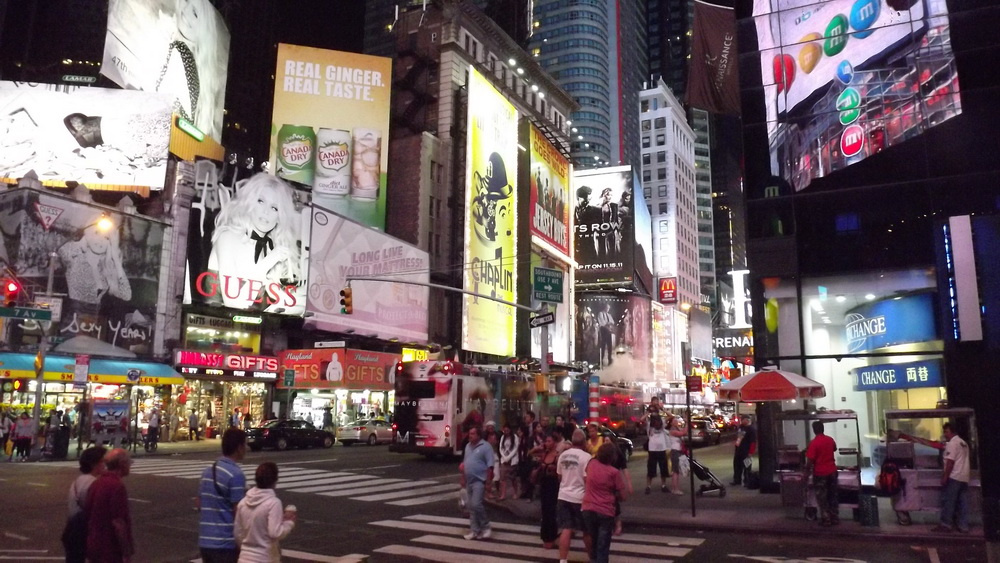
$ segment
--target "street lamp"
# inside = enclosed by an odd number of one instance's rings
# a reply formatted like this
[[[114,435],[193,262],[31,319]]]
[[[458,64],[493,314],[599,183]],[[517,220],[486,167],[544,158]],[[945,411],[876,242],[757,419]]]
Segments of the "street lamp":
[[[35,382],[34,403],[32,411],[33,428],[36,438],[41,428],[41,405],[43,398],[44,374],[44,364],[49,345],[49,327],[43,327],[34,366],[36,374]],[[57,253],[53,250],[49,255],[48,271],[45,297],[51,299],[53,292],[54,278]],[[80,229],[81,232],[92,226],[96,226],[100,232],[108,232],[114,227],[114,223],[105,213],[98,220]],[[39,459],[41,451],[38,440],[32,452],[34,459]]]

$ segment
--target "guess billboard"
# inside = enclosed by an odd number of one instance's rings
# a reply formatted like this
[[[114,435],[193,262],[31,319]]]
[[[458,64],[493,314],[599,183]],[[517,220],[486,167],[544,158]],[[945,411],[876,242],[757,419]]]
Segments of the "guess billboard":
[[[244,377],[267,379],[276,379],[280,364],[279,357],[229,354],[205,351],[180,350],[175,353],[175,364],[184,375],[192,375]]]
[[[280,361],[283,369],[293,369],[295,373],[295,388],[329,388],[366,389],[384,391],[393,389],[393,366],[402,358],[395,354],[341,348],[337,349],[312,349],[288,350],[282,353]],[[279,387],[285,387],[279,382]]]

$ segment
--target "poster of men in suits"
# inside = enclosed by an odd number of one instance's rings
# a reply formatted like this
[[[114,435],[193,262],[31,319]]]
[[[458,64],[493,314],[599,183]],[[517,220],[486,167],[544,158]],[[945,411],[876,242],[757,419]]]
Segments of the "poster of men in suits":
[[[623,375],[612,379],[638,380],[639,375],[649,375],[651,354],[650,315],[650,301],[648,297],[637,295],[582,293],[576,298],[576,357],[604,370],[613,367],[617,372],[620,367]]]
[[[633,279],[634,243],[634,216],[632,171],[630,167],[610,168],[575,172],[576,200],[574,213],[575,219],[575,257],[579,265],[577,276],[578,283],[600,283],[627,282]]]

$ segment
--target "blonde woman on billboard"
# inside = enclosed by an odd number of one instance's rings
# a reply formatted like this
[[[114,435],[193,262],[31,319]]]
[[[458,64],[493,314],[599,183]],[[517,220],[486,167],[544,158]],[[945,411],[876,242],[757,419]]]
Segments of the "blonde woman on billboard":
[[[217,274],[216,294],[227,307],[261,310],[291,314],[304,309],[304,300],[297,295],[296,288],[303,280],[300,261],[299,238],[299,214],[295,207],[292,190],[284,181],[265,173],[259,173],[246,182],[234,198],[225,205],[217,218],[207,269]]]
[[[215,10],[207,0],[176,0],[173,16],[176,28],[170,40],[155,86],[156,91],[169,93],[173,98],[174,111],[193,123],[208,136],[219,139],[221,134],[220,126],[221,116],[216,108],[222,108],[227,61],[219,59],[218,45],[220,38],[218,17]]]
[[[57,253],[64,268],[70,301],[69,312],[96,316],[105,295],[109,294],[124,301],[132,300],[132,292],[129,279],[125,272],[120,248],[118,226],[116,222],[110,227],[102,228],[96,220],[80,230],[77,239],[66,243],[59,248]]]

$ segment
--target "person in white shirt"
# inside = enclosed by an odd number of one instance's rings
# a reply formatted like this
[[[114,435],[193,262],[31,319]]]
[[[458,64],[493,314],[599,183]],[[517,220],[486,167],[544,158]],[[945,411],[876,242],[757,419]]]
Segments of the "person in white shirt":
[[[560,532],[558,541],[560,561],[564,563],[568,561],[568,557],[571,538],[575,530],[584,531],[581,507],[585,491],[586,468],[591,459],[591,454],[585,449],[586,435],[582,430],[578,429],[573,432],[571,440],[572,447],[560,454],[557,464],[557,474],[560,479],[557,506],[557,521]],[[589,554],[591,537],[585,535],[584,539]]]
[[[950,423],[944,423],[943,428],[943,434],[945,439],[944,450],[944,460],[945,464],[941,478],[942,485],[940,523],[934,530],[938,531],[949,532],[956,528],[963,533],[969,533],[968,512],[968,487],[970,479],[969,450],[968,444],[954,432]]]
[[[512,487],[512,498],[520,497],[518,471],[520,440],[518,436],[512,432],[509,424],[504,424],[499,444],[499,456],[500,466],[499,470],[500,480],[500,487],[499,500],[505,500],[508,486]]]
[[[279,541],[287,536],[293,529],[296,519],[296,511],[292,505],[283,510],[281,502],[276,496],[274,488],[278,480],[278,466],[272,462],[266,462],[257,467],[255,474],[256,487],[252,488],[239,503],[237,507],[234,526],[234,534],[236,542],[240,549],[238,563],[278,563],[281,559]]]
[[[657,474],[657,467],[659,471],[662,491],[666,493],[668,436],[667,431],[664,427],[663,419],[658,415],[644,415],[641,420],[645,423],[648,419],[647,432],[648,441],[647,446],[648,453],[647,466],[647,474],[645,494],[650,494],[652,481]]]
[[[950,532],[956,528],[963,533],[969,533],[968,512],[968,487],[970,479],[969,446],[954,430],[950,423],[944,423],[943,428],[943,441],[934,441],[892,430],[888,431],[891,437],[894,433],[900,439],[918,443],[943,451],[945,464],[941,476],[941,507],[939,524],[932,529],[933,532]]]

